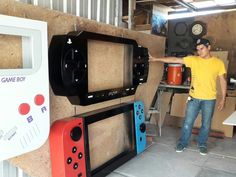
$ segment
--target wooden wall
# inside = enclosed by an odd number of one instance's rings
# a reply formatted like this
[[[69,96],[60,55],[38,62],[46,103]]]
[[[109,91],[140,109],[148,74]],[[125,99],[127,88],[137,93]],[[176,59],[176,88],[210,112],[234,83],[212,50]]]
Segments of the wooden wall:
[[[42,8],[20,3],[13,0],[0,0],[0,13],[7,15],[45,21],[48,23],[48,40],[49,44],[53,35],[60,34],[64,34],[74,30],[83,30],[105,34],[128,38],[134,39],[141,45],[148,48],[150,52],[154,56],[163,56],[164,54],[165,38],[127,30],[128,29],[119,28],[109,25],[99,23],[83,18],[65,14],[60,12],[47,10]],[[148,82],[139,86],[135,95],[91,105],[89,106],[74,106],[70,104],[67,98],[54,95],[50,88],[50,119],[51,123],[59,119],[77,114],[86,112],[129,101],[138,100],[140,99],[144,101],[145,106],[146,113],[151,104],[154,95],[162,76],[163,70],[163,65],[160,63],[150,63]],[[9,160],[11,163],[23,169],[28,174],[33,177],[51,177],[50,167],[51,168],[50,158],[49,143],[48,141],[41,147],[34,151]],[[1,38],[0,42],[0,46],[6,46],[6,48],[10,47],[10,51],[12,50],[13,56],[4,54],[6,52],[0,52],[1,62],[0,66],[8,67],[9,64],[7,58],[15,59],[15,62],[19,62],[20,51],[19,46],[9,46],[11,42],[7,42]],[[111,137],[107,136],[107,143]],[[113,57],[117,57],[116,52]],[[13,68],[18,66],[9,66]],[[96,133],[96,126],[94,130]],[[2,60],[3,57],[6,60]],[[99,125],[103,127],[103,124]],[[115,152],[118,149],[114,149]]]
[[[197,17],[196,20],[200,20],[206,23],[207,25],[207,33],[206,37],[210,39],[212,42],[212,46],[214,51],[217,48],[221,48],[225,50],[229,51],[229,63],[228,74],[232,74],[236,75],[236,29],[236,20],[235,22],[236,15],[236,11],[231,11],[233,12],[228,12],[211,15],[201,16]]]

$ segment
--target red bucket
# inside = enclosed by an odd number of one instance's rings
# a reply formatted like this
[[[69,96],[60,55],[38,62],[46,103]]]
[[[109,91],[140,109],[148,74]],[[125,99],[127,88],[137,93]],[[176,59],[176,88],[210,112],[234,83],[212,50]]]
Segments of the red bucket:
[[[167,71],[167,83],[170,85],[181,85],[182,81],[182,77],[183,69],[182,64],[168,64]]]

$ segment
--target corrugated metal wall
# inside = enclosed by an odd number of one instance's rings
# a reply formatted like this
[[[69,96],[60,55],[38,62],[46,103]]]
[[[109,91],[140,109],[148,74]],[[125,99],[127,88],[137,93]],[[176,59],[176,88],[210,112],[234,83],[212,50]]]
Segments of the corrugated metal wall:
[[[123,25],[122,20],[122,0],[15,0],[22,2],[37,5],[46,8],[60,11],[78,16],[84,17],[90,19],[100,22],[117,26],[121,27]]]
[[[11,165],[6,161],[2,161],[4,162],[0,162],[0,177],[29,177],[28,175],[23,172],[20,168],[15,167]]]
[[[103,23],[110,24],[116,26],[122,27],[123,23],[122,22],[122,0],[15,0],[22,2],[37,5],[46,8],[60,11],[74,15],[79,16],[98,21]],[[2,161],[4,162],[0,162],[0,177],[30,177],[26,174],[20,169],[11,165],[6,161]]]

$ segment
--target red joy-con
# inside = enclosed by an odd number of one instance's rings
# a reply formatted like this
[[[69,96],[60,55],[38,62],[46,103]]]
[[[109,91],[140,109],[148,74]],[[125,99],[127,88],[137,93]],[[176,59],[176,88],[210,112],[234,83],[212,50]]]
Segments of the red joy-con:
[[[52,177],[86,177],[86,164],[85,155],[84,132],[83,118],[67,118],[61,120],[55,121],[51,127],[50,134],[50,150],[52,169]]]

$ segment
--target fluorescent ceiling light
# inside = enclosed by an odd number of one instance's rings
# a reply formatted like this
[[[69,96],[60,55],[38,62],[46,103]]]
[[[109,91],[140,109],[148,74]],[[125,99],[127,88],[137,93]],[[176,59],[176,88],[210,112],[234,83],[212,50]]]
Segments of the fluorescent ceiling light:
[[[231,9],[229,10],[214,10],[206,11],[202,11],[194,12],[196,11],[191,12],[172,14],[166,16],[166,19],[169,20],[178,19],[192,17],[206,15],[214,14],[219,13],[226,12],[235,11],[236,9]]]
[[[217,7],[221,7],[233,5],[236,6],[236,0],[210,0],[206,1],[200,1],[189,3],[190,4],[195,7],[196,7],[197,10],[196,11],[207,8],[210,7],[208,8],[214,7],[212,8]],[[184,11],[186,8],[187,7],[182,7],[182,8],[175,9],[175,13],[176,12]],[[187,2],[186,0],[185,2]]]
[[[197,10],[196,11],[188,12],[180,12],[186,10],[186,7],[175,9],[174,13],[168,15],[166,19],[168,20],[181,18],[185,18],[197,16],[212,14],[220,13],[225,12],[235,11],[236,1],[236,0],[210,0],[206,1],[200,1],[202,2],[197,1],[188,3],[195,7],[196,7]],[[231,7],[235,9],[227,9],[229,10],[223,9],[219,9],[217,10],[217,7],[221,7],[228,6],[230,7],[230,5],[234,5]],[[213,10],[205,11],[208,7]],[[183,1],[187,3],[187,0],[183,0]],[[215,11],[214,9],[213,11],[214,7],[216,7]],[[204,12],[203,10],[204,8]]]
[[[216,13],[220,13],[223,11],[221,10],[215,10],[213,11],[208,11],[202,12],[204,11],[198,12],[189,12],[177,14],[171,14],[167,16],[167,20],[171,20],[176,19],[186,18],[198,16],[212,14]]]
[[[220,5],[224,5],[228,4],[235,3],[235,0],[214,0],[216,4]]]
[[[199,2],[191,3],[192,5],[198,8],[212,7],[217,5],[216,4],[216,3],[212,1],[202,1],[204,2]]]

